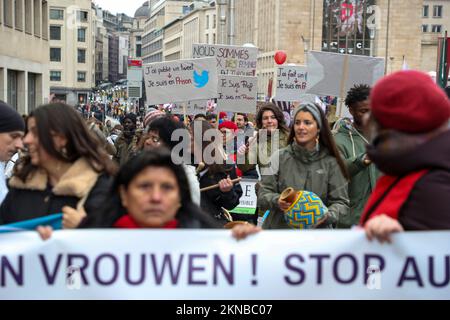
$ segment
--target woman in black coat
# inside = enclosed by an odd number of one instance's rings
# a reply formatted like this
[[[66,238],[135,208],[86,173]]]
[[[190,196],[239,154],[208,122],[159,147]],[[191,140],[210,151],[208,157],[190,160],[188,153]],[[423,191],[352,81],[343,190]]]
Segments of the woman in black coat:
[[[239,204],[239,200],[243,193],[241,186],[238,183],[233,185],[232,180],[237,178],[236,171],[236,167],[234,163],[227,163],[227,158],[222,146],[222,136],[220,132],[205,121],[195,121],[191,126],[192,141],[191,146],[197,166],[198,175],[201,189],[212,185],[219,184],[219,187],[211,190],[205,191],[201,193],[201,206],[203,210],[223,224],[228,222],[223,209],[230,210],[234,209]]]
[[[88,129],[82,118],[72,107],[61,103],[42,105],[31,113],[27,121],[27,132],[23,142],[27,149],[24,155],[16,165],[13,177],[9,180],[9,192],[0,208],[0,224],[7,224],[36,218],[52,214],[63,213],[63,228],[75,228],[84,226],[83,221],[86,216],[99,214],[100,210],[107,200],[113,174],[116,170],[116,166],[102,148],[100,142]]]

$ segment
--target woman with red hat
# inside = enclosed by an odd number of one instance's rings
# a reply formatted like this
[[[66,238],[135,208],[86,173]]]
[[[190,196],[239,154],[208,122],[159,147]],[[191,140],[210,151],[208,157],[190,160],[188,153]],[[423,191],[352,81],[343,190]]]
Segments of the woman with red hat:
[[[369,199],[360,222],[365,229],[368,239],[375,238],[389,242],[391,233],[407,230],[435,230],[450,229],[450,132],[449,128],[450,102],[443,90],[436,85],[428,75],[417,71],[402,71],[384,78],[374,87],[371,95],[372,117],[369,129],[373,138],[367,153],[369,157],[385,175],[380,178],[372,195]]]

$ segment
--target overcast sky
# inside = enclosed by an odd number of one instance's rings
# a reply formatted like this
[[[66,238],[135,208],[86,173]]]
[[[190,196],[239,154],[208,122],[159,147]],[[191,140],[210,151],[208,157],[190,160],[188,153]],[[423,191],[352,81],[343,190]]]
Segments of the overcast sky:
[[[119,13],[124,13],[131,17],[134,17],[134,14],[137,9],[146,1],[144,0],[94,0],[93,2],[97,4],[103,9],[107,10],[114,14]]]

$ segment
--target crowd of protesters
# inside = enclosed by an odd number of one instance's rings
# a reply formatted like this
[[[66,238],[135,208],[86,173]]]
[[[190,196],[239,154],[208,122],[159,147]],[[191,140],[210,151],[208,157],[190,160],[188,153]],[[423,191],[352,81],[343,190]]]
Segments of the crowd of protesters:
[[[290,188],[312,192],[322,200],[328,214],[314,228],[340,229],[365,228],[368,237],[389,242],[391,233],[406,230],[429,230],[450,229],[450,100],[428,75],[415,71],[401,71],[381,79],[373,89],[364,84],[357,85],[348,92],[345,103],[352,118],[339,119],[332,128],[322,107],[314,103],[302,103],[294,110],[288,128],[282,110],[272,103],[259,103],[253,124],[250,115],[238,113],[231,117],[223,111],[218,114],[200,114],[190,117],[170,114],[159,108],[150,108],[142,119],[132,113],[120,115],[120,124],[113,118],[93,118],[87,121],[74,108],[62,103],[52,103],[41,106],[28,115],[25,120],[7,104],[0,102],[0,225],[62,213],[64,229],[89,228],[232,228],[235,238],[242,238],[259,231],[255,217],[261,217],[263,229],[290,229],[284,215],[294,203],[282,197],[283,190]],[[229,214],[238,204],[243,193],[239,178],[257,179],[257,206],[255,214],[245,222],[229,224],[239,216]],[[43,225],[37,229],[43,238],[51,237],[52,229]]]

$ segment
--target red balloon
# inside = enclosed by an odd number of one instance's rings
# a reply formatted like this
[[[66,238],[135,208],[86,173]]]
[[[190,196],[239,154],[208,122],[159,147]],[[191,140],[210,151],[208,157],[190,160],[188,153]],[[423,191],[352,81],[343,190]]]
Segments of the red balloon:
[[[275,62],[279,65],[281,65],[285,63],[287,59],[287,55],[285,51],[277,51],[275,54],[274,58]]]

